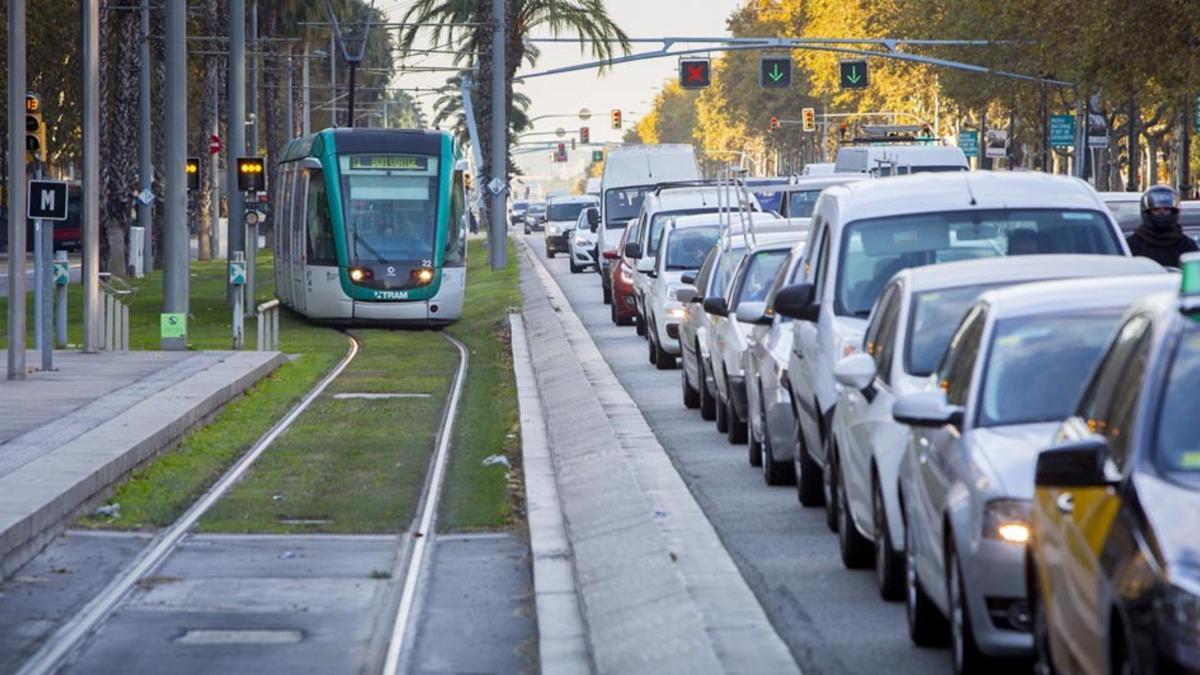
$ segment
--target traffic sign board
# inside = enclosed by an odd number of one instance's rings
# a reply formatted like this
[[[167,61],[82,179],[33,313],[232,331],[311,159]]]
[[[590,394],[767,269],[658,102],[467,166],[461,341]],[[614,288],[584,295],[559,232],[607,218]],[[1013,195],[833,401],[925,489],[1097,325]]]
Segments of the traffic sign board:
[[[53,262],[53,281],[55,285],[62,286],[69,284],[69,262]]]
[[[769,56],[765,55],[760,58],[759,81],[761,88],[789,88],[792,83],[792,62],[790,56]]]
[[[967,157],[975,156],[979,156],[979,132],[975,130],[963,131],[959,132],[957,139],[958,146]]]
[[[711,82],[711,65],[709,59],[680,59],[679,64],[679,83],[681,88],[688,89],[698,89],[710,86]]]
[[[839,75],[840,85],[842,89],[866,89],[869,85],[869,72],[866,59],[850,59],[839,61]]]
[[[489,192],[494,196],[499,196],[504,189],[504,183],[497,177],[493,177],[491,181],[487,185]]]
[[[187,317],[186,313],[162,313],[160,316],[160,334],[161,338],[182,338],[186,337],[186,329]]]
[[[210,154],[217,154],[221,151],[222,147],[221,140],[219,135],[214,134],[210,136],[209,150]]]
[[[592,153],[592,162],[597,163],[604,161],[604,154],[602,150],[594,150]]]
[[[229,262],[229,283],[233,285],[245,285],[246,281],[246,263],[243,261],[238,261],[234,260]]]
[[[62,181],[30,180],[28,190],[27,213],[28,218],[63,221],[67,219],[68,202],[67,183]]]
[[[148,206],[155,200],[156,196],[149,188],[141,190],[137,195],[137,200],[143,205]]]
[[[1070,147],[1074,145],[1075,139],[1075,116],[1070,114],[1051,115],[1049,126],[1049,142],[1052,147]]]

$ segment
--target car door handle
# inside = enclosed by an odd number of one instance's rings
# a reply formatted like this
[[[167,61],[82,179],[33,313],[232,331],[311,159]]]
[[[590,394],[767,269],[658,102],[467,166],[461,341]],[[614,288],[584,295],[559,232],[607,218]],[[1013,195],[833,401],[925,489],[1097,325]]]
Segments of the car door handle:
[[[1068,515],[1073,513],[1075,505],[1074,502],[1074,495],[1069,492],[1064,492],[1059,495],[1056,500],[1056,505],[1061,514]]]

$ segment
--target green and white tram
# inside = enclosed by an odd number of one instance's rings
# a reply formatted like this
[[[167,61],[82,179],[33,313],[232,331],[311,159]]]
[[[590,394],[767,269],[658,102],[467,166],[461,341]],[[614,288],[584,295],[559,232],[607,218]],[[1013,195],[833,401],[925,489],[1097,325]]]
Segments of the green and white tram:
[[[358,128],[330,129],[290,141],[285,148],[275,188],[275,278],[278,297],[284,304],[312,319],[334,323],[421,326],[441,326],[457,320],[462,314],[466,276],[466,195],[460,150],[451,135],[446,132]]]

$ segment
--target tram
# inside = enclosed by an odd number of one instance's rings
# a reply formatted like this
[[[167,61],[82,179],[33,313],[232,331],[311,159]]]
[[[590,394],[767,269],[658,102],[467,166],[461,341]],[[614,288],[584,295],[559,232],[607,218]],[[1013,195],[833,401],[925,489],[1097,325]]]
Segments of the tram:
[[[292,140],[285,146],[276,181],[274,258],[277,295],[283,304],[314,320],[336,324],[440,327],[458,320],[462,314],[466,277],[466,222],[465,163],[455,139],[447,132],[353,128],[326,130]]]

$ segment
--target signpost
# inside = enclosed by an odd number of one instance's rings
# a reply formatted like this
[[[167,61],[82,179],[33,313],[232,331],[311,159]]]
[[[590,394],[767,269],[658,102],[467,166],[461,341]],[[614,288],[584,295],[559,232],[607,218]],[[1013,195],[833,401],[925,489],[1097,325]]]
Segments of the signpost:
[[[1200,134],[1200,93],[1196,93],[1194,101],[1194,113],[1193,115],[1196,133]]]
[[[62,221],[67,219],[67,183],[60,181],[38,180],[30,180],[29,185],[28,200],[27,204],[28,218],[35,220],[41,219]]]
[[[1072,114],[1058,114],[1050,116],[1049,131],[1049,143],[1051,147],[1072,147],[1075,142],[1075,116]]]
[[[866,59],[848,59],[839,61],[839,79],[840,85],[842,90],[864,89],[869,86],[869,74],[868,65]]]
[[[1002,159],[1008,157],[1008,134],[1007,130],[992,129],[987,131],[986,136],[986,145],[985,156],[989,158]]]
[[[979,145],[979,132],[976,130],[960,131],[957,138],[957,142],[958,146],[967,157],[978,157],[980,148]]]
[[[680,59],[679,64],[679,84],[682,89],[701,89],[711,86],[711,64],[709,59]]]
[[[759,83],[761,88],[777,88],[782,89],[791,87],[793,66],[790,56],[773,56],[765,55],[760,58]]]
[[[48,181],[39,179],[29,180],[26,205],[28,218],[34,221],[35,299],[35,345],[41,352],[42,371],[53,370],[51,330],[51,252],[53,248],[53,221],[66,221],[68,208],[67,183],[59,181]]]

